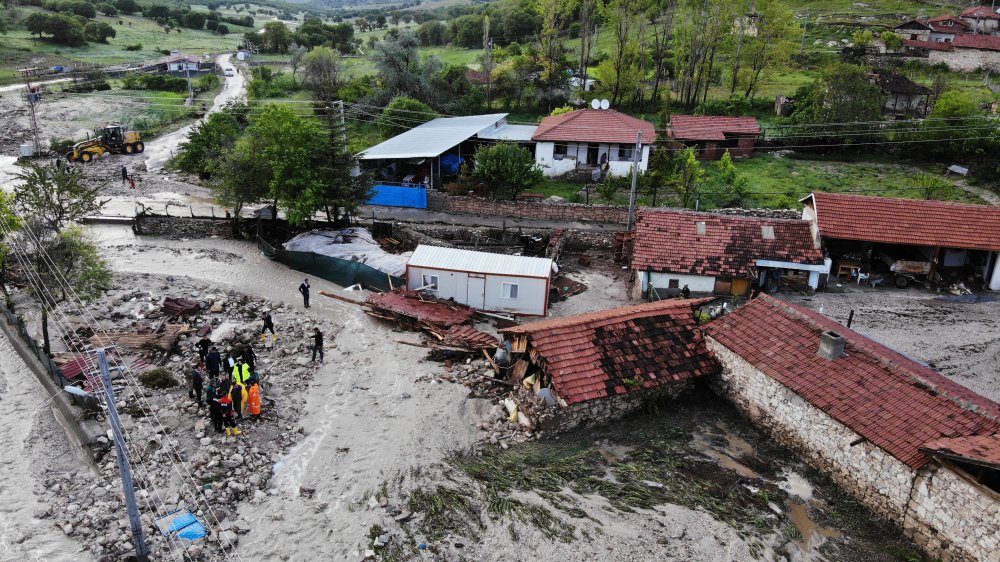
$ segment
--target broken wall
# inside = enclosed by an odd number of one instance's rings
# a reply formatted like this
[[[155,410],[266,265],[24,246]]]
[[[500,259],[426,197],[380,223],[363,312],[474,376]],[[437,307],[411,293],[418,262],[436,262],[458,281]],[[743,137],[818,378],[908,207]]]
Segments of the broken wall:
[[[559,432],[590,425],[601,425],[624,417],[646,406],[662,400],[675,399],[691,392],[694,387],[693,381],[687,380],[672,383],[653,388],[569,405],[565,407],[556,407],[543,410],[544,414],[539,417],[536,423],[538,427],[546,431]]]
[[[232,232],[231,221],[224,219],[215,219],[137,215],[133,220],[133,227],[139,235],[160,236],[171,238],[188,238],[192,239],[213,237],[232,238]]]
[[[899,523],[907,536],[944,562],[997,561],[1000,530],[1000,502],[979,492],[948,470],[941,470],[932,478],[926,478],[927,469],[922,469],[920,473],[866,440],[707,335],[706,344],[723,366],[723,372],[712,382],[716,392],[729,400],[757,424],[768,430],[777,442],[800,452],[813,465],[826,473],[840,486],[876,512]]]

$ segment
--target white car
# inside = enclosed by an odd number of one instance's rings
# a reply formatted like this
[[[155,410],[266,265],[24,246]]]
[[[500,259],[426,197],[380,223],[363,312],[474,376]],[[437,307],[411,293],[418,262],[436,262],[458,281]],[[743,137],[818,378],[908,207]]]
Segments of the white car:
[[[235,70],[231,67],[225,69],[224,74],[227,77],[234,77],[235,75]]]

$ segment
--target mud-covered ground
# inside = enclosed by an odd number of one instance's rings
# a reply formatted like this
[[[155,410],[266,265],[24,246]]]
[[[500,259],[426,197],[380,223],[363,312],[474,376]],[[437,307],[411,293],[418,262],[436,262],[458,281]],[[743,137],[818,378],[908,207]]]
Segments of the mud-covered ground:
[[[960,303],[938,300],[951,295],[914,288],[905,289],[860,287],[846,284],[846,293],[819,292],[814,295],[782,294],[781,298],[808,306],[844,324],[854,310],[853,329],[905,355],[926,363],[947,377],[995,401],[1000,401],[1000,300],[990,302]]]

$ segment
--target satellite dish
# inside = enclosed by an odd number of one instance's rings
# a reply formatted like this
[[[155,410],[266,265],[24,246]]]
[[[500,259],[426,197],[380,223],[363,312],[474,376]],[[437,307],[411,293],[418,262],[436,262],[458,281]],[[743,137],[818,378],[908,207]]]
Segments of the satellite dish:
[[[600,108],[604,110],[605,110],[609,109],[610,105],[609,100],[605,99],[604,99],[600,101]]]
[[[599,109],[601,106],[601,102],[597,99],[593,99],[591,103],[591,107],[594,109]]]

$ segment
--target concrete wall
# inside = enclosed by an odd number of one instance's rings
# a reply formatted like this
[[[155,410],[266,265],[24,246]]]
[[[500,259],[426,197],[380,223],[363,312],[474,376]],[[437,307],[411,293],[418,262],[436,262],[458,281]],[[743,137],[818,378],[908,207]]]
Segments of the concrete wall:
[[[577,221],[624,224],[627,222],[627,208],[622,206],[587,205],[579,204],[548,204],[529,202],[496,201],[473,197],[449,196],[433,191],[429,194],[429,208],[433,211],[474,214],[495,217],[506,217],[527,218],[558,221]]]
[[[992,51],[963,48],[956,48],[952,51],[940,51],[934,50],[929,52],[928,62],[932,64],[939,63],[945,63],[951,70],[967,72],[979,70],[1000,70],[1000,51]]]
[[[642,271],[637,277],[637,282],[641,284],[637,288],[644,293],[648,288],[650,279],[654,287],[658,289],[665,289],[669,287],[669,281],[675,278],[678,282],[678,288],[683,288],[686,284],[692,293],[708,293],[710,294],[714,292],[716,278],[713,276],[702,276],[674,273],[652,272],[648,272]]]
[[[861,436],[829,416],[789,389],[763,373],[711,337],[706,337],[706,344],[725,368],[714,384],[716,390],[732,402],[755,422],[769,431],[778,442],[801,452],[809,462],[830,475],[835,482],[876,512],[892,519],[902,526],[905,534],[923,547],[933,556],[947,562],[984,561],[999,562],[1000,556],[1000,496],[966,481],[950,470],[933,463],[917,471],[867,441],[861,441]]]
[[[482,310],[489,311],[541,316],[546,314],[546,302],[548,291],[548,280],[533,278],[495,275],[486,275],[483,282],[485,292],[483,302],[479,303],[474,289],[470,291],[470,284],[477,282],[467,272],[449,271],[423,267],[409,267],[407,271],[407,288],[414,290],[424,285],[423,278],[426,274],[438,276],[438,290],[434,293],[438,298],[453,299],[457,302]],[[517,299],[503,298],[503,283],[517,283]]]

